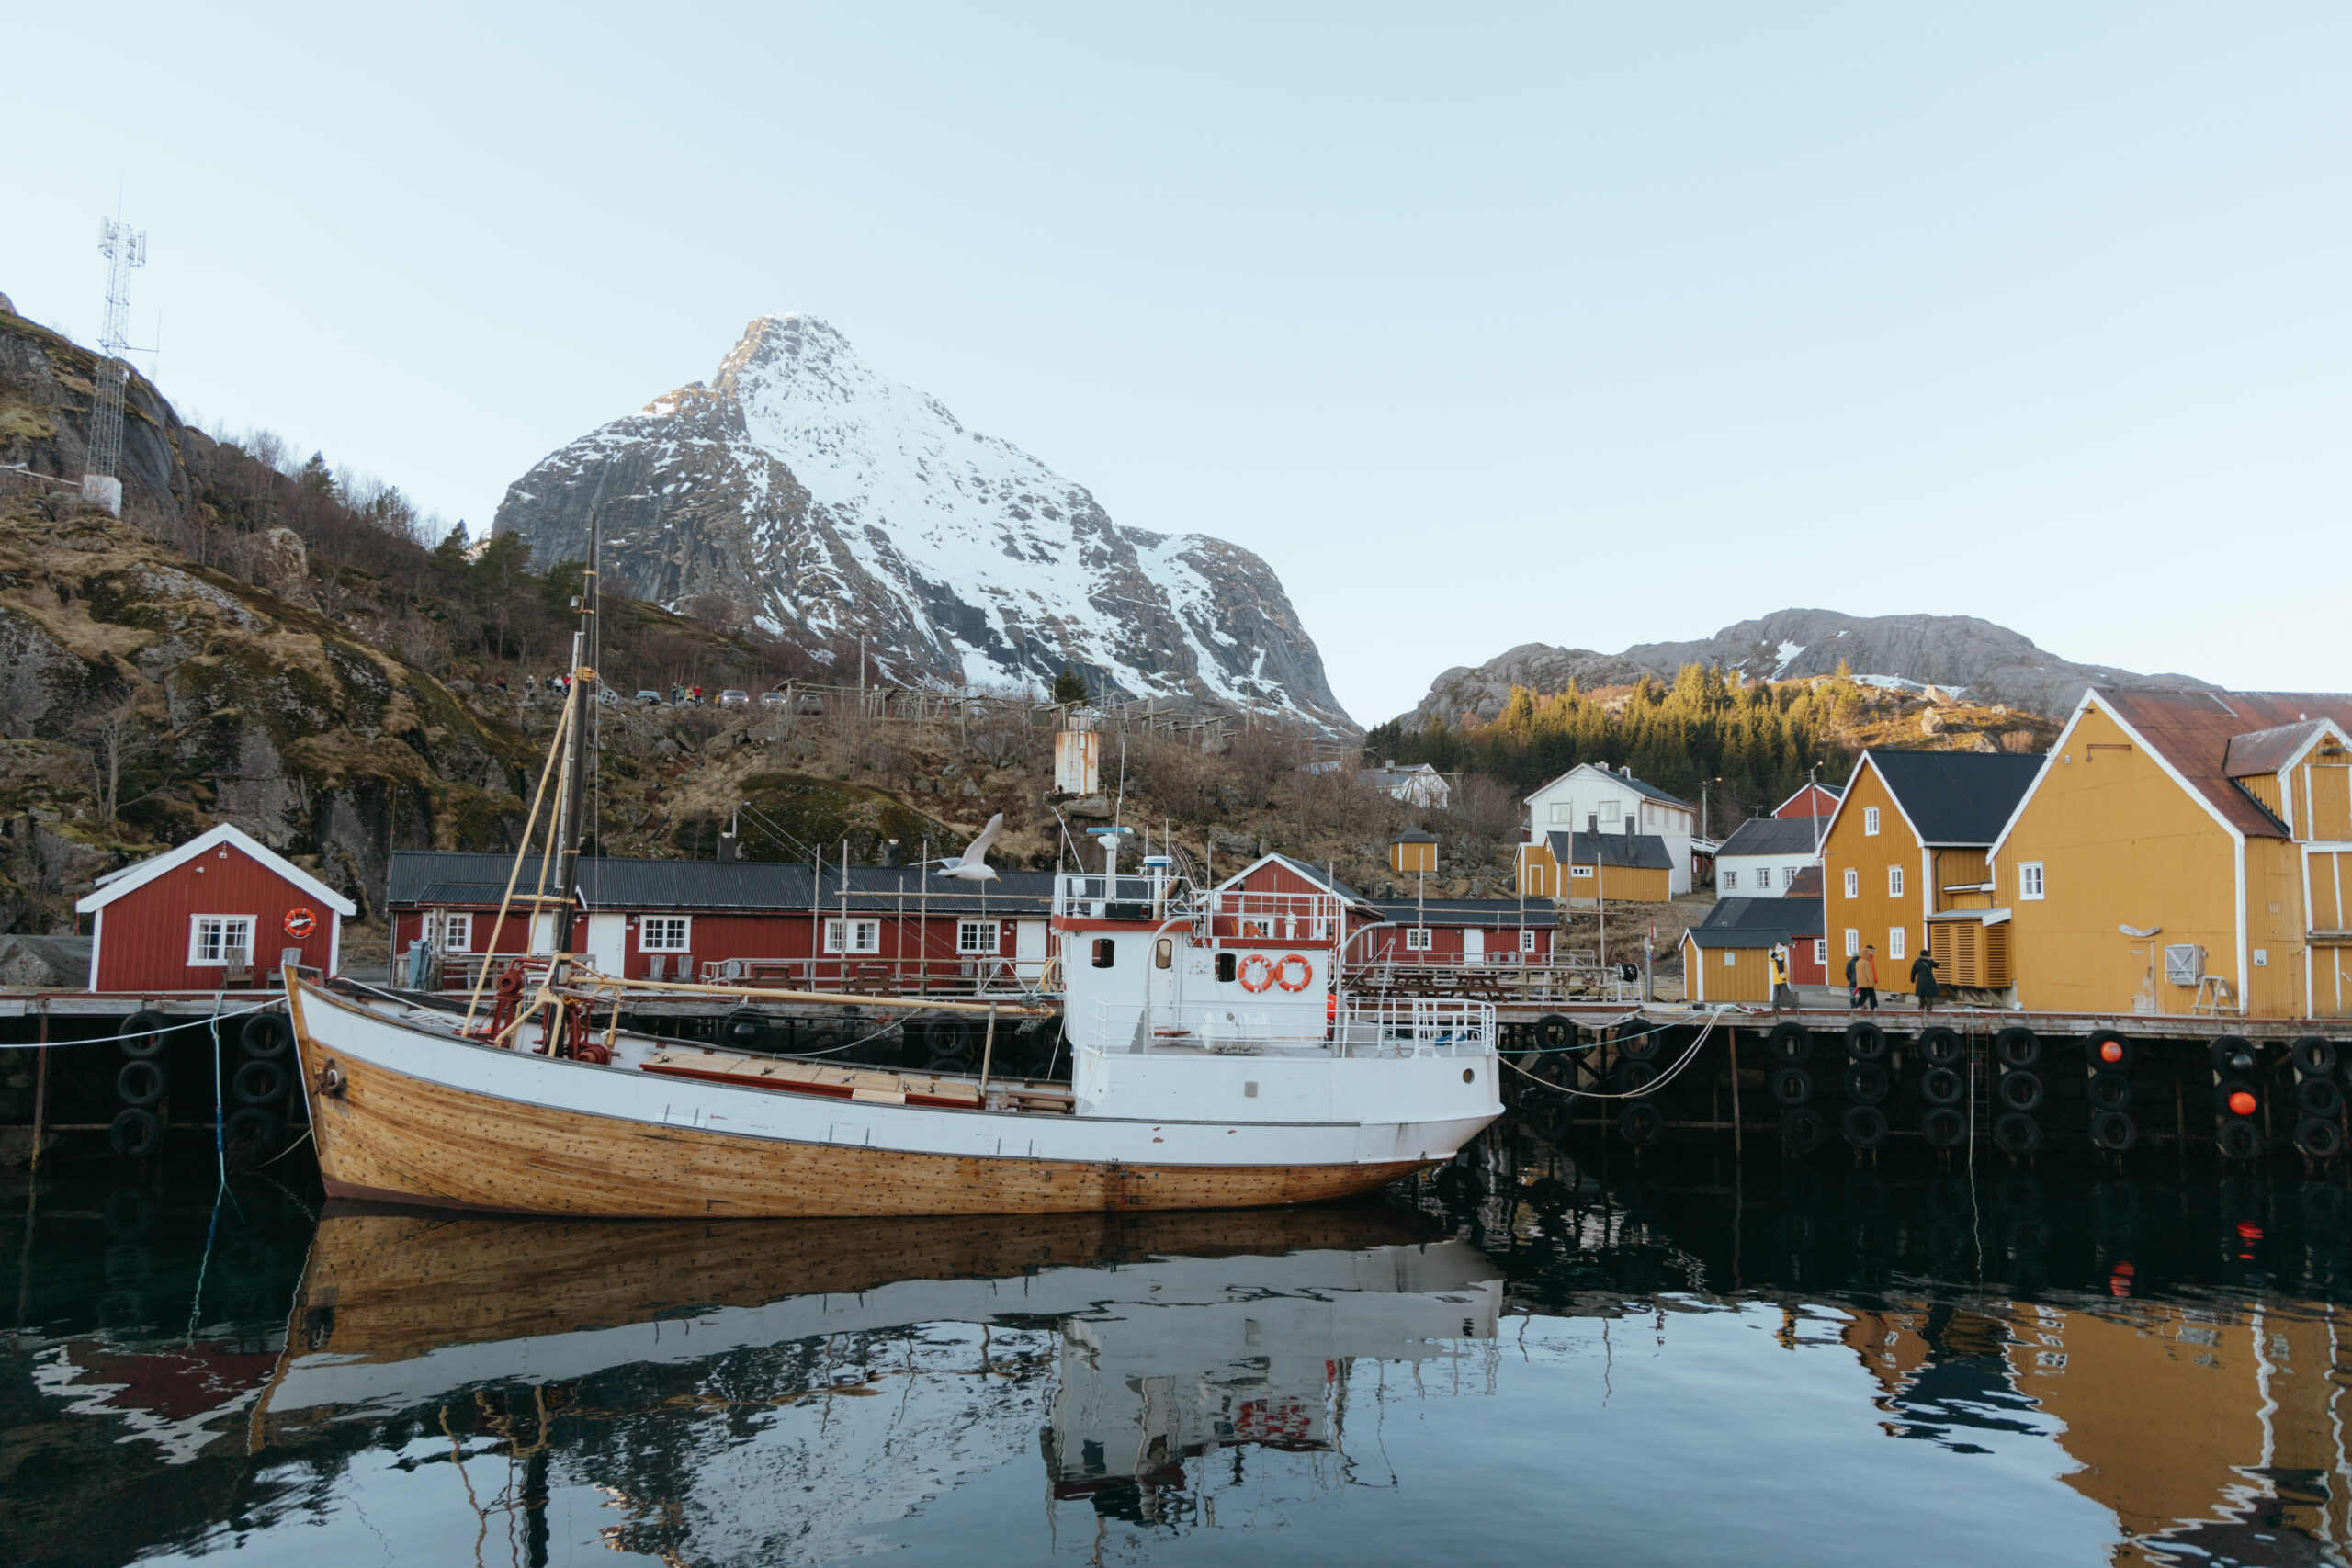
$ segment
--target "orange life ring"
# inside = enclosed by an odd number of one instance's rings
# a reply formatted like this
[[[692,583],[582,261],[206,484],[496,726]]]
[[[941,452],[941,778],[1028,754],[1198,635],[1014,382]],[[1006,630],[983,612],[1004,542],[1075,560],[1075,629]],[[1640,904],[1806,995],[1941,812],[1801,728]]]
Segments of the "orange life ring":
[[[1239,965],[1238,977],[1244,989],[1253,994],[1263,993],[1274,981],[1274,967],[1262,953],[1251,953],[1243,958]]]
[[[287,934],[298,941],[307,940],[317,929],[318,918],[309,907],[297,907],[285,913],[283,926]]]
[[[1311,962],[1304,953],[1294,953],[1284,955],[1273,968],[1273,977],[1284,991],[1295,993],[1304,990],[1314,979],[1314,971]],[[1295,985],[1287,976],[1294,963],[1299,966],[1299,977]]]

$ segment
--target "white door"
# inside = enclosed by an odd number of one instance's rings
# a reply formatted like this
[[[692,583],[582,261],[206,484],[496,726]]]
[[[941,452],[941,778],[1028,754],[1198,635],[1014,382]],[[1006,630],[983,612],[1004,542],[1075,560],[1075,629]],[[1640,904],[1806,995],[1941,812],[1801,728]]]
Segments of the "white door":
[[[529,952],[533,954],[543,955],[552,953],[554,939],[554,916],[550,913],[537,913],[531,918]]]
[[[1015,950],[1015,973],[1024,984],[1035,984],[1042,976],[1048,955],[1048,922],[1041,919],[1028,920],[1016,921]]]
[[[623,977],[626,954],[626,917],[620,913],[589,915],[587,919],[586,949],[590,964],[603,975],[616,977]]]
[[[1483,965],[1485,950],[1485,931],[1476,929],[1466,929],[1464,933],[1464,964],[1473,966]]]

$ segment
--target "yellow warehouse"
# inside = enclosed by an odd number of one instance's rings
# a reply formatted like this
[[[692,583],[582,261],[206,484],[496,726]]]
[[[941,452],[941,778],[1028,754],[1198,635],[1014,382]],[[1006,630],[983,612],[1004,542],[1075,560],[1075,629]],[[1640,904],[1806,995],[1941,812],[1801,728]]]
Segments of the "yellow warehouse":
[[[1993,902],[2010,910],[2016,1002],[2030,1010],[2352,1018],[2352,934],[2346,917],[2352,871],[2352,694],[2115,690],[2092,688],[2086,694],[1993,849]]]

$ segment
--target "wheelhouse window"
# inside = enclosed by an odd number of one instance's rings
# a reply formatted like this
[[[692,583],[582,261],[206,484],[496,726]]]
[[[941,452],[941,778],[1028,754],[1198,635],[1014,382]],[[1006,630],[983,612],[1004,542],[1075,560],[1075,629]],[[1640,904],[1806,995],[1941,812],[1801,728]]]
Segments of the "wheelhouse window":
[[[836,918],[828,919],[825,926],[825,952],[829,953],[864,954],[878,953],[881,922],[876,919]]]
[[[2022,899],[2039,900],[2044,897],[2044,874],[2043,862],[2019,863],[2018,869],[2018,897]]]
[[[690,917],[642,917],[639,929],[639,951],[646,953],[684,953],[689,949]]]
[[[1419,952],[1430,950],[1431,944],[1431,930],[1426,927],[1411,927],[1405,931],[1407,951]]]
[[[963,955],[995,955],[999,951],[1001,927],[994,920],[961,920],[957,929],[957,952]]]
[[[1115,939],[1104,937],[1095,939],[1091,945],[1091,964],[1097,968],[1112,968],[1115,962]]]
[[[192,965],[218,966],[250,962],[255,918],[251,916],[198,915],[192,917],[188,962]]]

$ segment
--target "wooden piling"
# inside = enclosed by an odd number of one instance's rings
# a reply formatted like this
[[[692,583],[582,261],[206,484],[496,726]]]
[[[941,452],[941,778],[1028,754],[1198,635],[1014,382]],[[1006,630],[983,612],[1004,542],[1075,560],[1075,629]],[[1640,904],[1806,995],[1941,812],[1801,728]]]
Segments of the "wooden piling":
[[[1741,1111],[1736,1051],[1736,1029],[1726,1024],[1727,1046],[1731,1081],[1732,1117],[1736,1164],[1744,1154],[1743,1136],[1743,1119]]]

